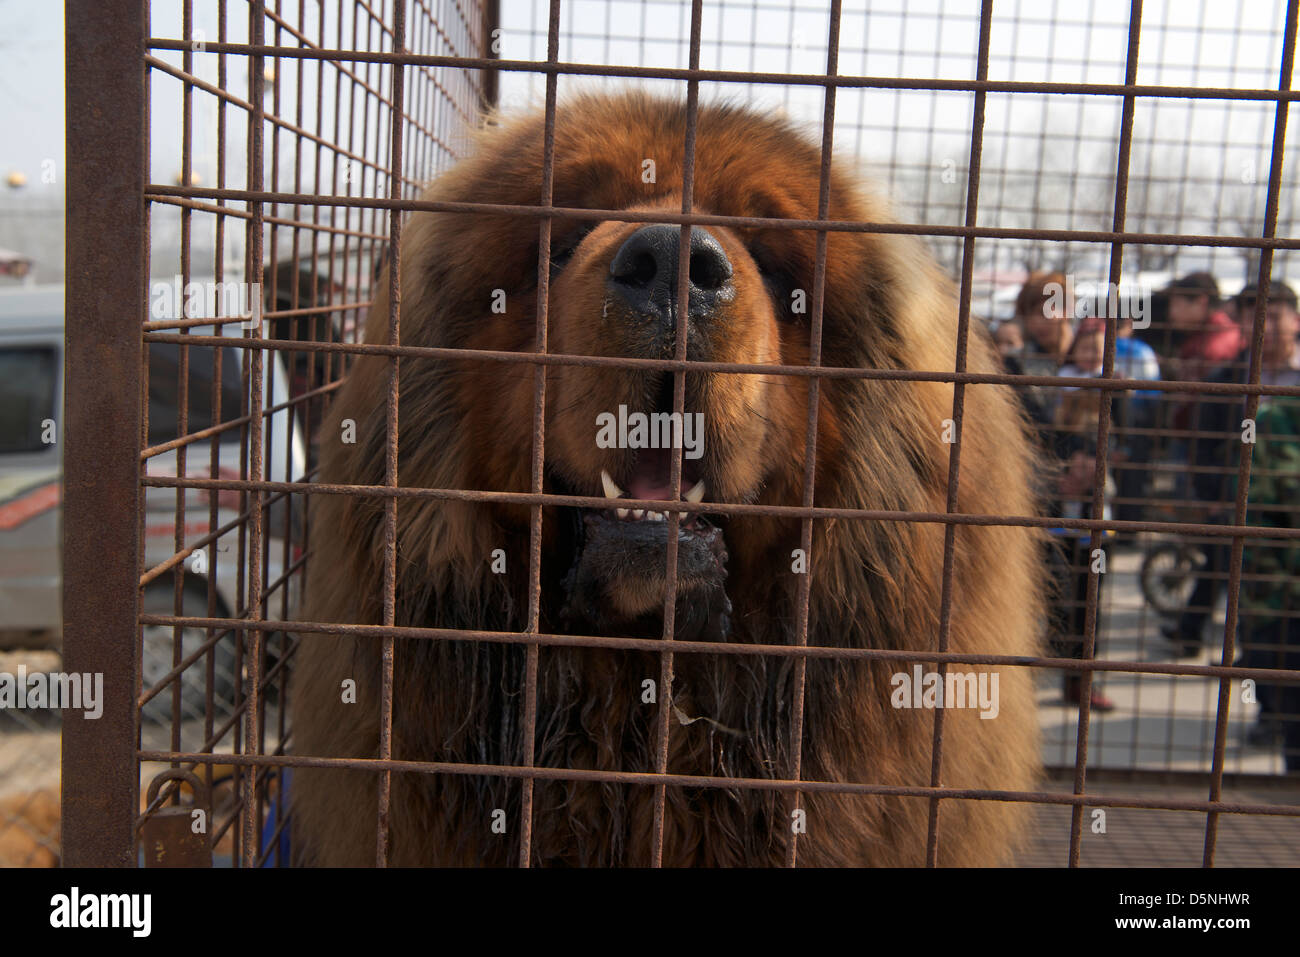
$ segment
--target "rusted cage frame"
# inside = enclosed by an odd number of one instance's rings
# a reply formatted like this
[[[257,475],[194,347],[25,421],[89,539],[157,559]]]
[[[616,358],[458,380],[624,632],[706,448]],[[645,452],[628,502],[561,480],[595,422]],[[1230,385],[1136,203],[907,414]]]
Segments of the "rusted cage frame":
[[[137,189],[126,194],[130,201],[174,203],[183,207],[221,210],[218,223],[225,215],[235,215],[257,224],[267,221],[262,204],[339,205],[391,213],[418,209],[455,209],[457,212],[474,208],[538,217],[542,241],[539,267],[538,353],[545,350],[546,281],[550,223],[553,217],[678,223],[689,231],[691,224],[743,225],[812,229],[818,233],[817,275],[824,277],[825,237],[831,230],[898,232],[933,236],[960,236],[968,250],[977,237],[1064,239],[1108,243],[1112,246],[1112,278],[1117,276],[1123,245],[1148,242],[1176,245],[1220,245],[1262,249],[1260,278],[1267,281],[1272,250],[1300,248],[1300,240],[1274,237],[1287,106],[1296,93],[1289,89],[1297,2],[1289,3],[1280,90],[1219,90],[1205,88],[1139,86],[1134,82],[1141,0],[1134,3],[1129,30],[1130,49],[1128,75],[1124,84],[1039,84],[987,80],[987,40],[992,4],[986,1],[981,14],[980,75],[973,81],[914,80],[897,78],[844,77],[834,74],[838,3],[833,4],[826,76],[742,73],[698,69],[700,0],[692,4],[691,66],[683,71],[650,68],[601,67],[558,62],[558,2],[551,3],[547,62],[407,55],[401,42],[395,42],[393,53],[309,50],[264,44],[264,3],[250,3],[250,16],[255,27],[249,44],[209,43],[208,49],[219,54],[249,55],[256,93],[262,57],[315,57],[323,60],[388,63],[394,66],[496,68],[546,73],[547,91],[547,163],[545,164],[542,204],[535,207],[495,207],[487,204],[422,203],[401,198],[400,131],[404,117],[400,109],[393,112],[393,154],[390,154],[389,181],[392,184],[389,200],[359,200],[355,197],[305,195],[261,188],[261,182],[251,182],[248,190],[204,189],[192,186],[144,185],[139,176],[124,181]],[[1123,191],[1127,154],[1122,145],[1115,207],[1115,223],[1111,231],[1000,229],[974,226],[978,198],[978,122],[973,126],[971,178],[968,184],[967,222],[964,227],[935,227],[921,224],[832,223],[825,220],[825,205],[819,203],[818,221],[762,221],[691,213],[688,188],[681,216],[630,215],[621,211],[575,210],[552,207],[550,199],[556,83],[559,73],[630,77],[654,77],[688,81],[687,170],[693,161],[692,145],[699,83],[705,80],[822,85],[827,93],[827,118],[833,118],[833,93],[840,86],[871,86],[886,89],[957,90],[975,93],[977,109],[988,92],[1091,93],[1124,97],[1127,135],[1131,135],[1132,106],[1137,97],[1169,97],[1274,100],[1276,113],[1268,209],[1271,227],[1258,239],[1123,233]],[[1175,674],[1205,674],[1221,677],[1211,798],[1206,802],[1146,801],[1084,794],[1085,752],[1080,748],[1077,755],[1074,795],[959,790],[941,787],[942,715],[937,713],[932,762],[931,788],[901,788],[888,785],[834,784],[798,780],[797,763],[792,779],[743,781],[668,774],[664,765],[657,765],[657,774],[532,768],[530,759],[523,767],[490,767],[393,761],[382,754],[378,760],[329,759],[324,757],[291,757],[259,754],[255,717],[245,725],[245,748],[248,753],[237,756],[134,749],[129,764],[138,760],[186,761],[201,765],[220,762],[245,766],[318,766],[371,768],[386,780],[394,769],[429,773],[497,774],[523,779],[526,795],[533,780],[556,778],[653,784],[660,802],[668,783],[694,786],[761,787],[793,792],[796,803],[799,791],[838,790],[849,793],[873,793],[928,797],[932,816],[926,858],[933,864],[937,855],[939,801],[944,798],[1022,800],[1075,806],[1075,826],[1072,828],[1070,862],[1076,865],[1079,847],[1078,820],[1083,806],[1163,807],[1172,810],[1197,810],[1207,812],[1205,864],[1211,864],[1218,812],[1300,815],[1300,809],[1225,803],[1218,800],[1223,771],[1223,733],[1226,716],[1226,680],[1232,677],[1268,677],[1271,682],[1300,680],[1300,672],[1233,668],[1225,663],[1231,660],[1231,635],[1226,635],[1224,664],[1218,666],[1151,665],[1150,663],[949,654],[943,651],[944,637],[942,626],[937,653],[886,653],[869,649],[820,649],[806,646],[806,588],[801,590],[801,621],[796,645],[779,647],[674,642],[668,650],[660,642],[537,633],[536,590],[541,552],[538,538],[542,505],[603,505],[595,499],[541,493],[539,465],[545,452],[540,448],[545,369],[548,364],[606,364],[619,367],[650,367],[675,371],[675,410],[681,410],[685,368],[811,376],[810,390],[813,394],[821,377],[859,377],[954,382],[954,416],[960,434],[960,394],[966,383],[1006,382],[1020,384],[1075,385],[1098,390],[1099,407],[1108,408],[1102,399],[1109,390],[1136,388],[1201,394],[1247,395],[1253,408],[1260,394],[1300,395],[1300,388],[1260,387],[1258,361],[1251,370],[1250,384],[1237,386],[1113,379],[1114,320],[1107,322],[1105,381],[1056,378],[1037,384],[1034,377],[966,373],[960,358],[955,372],[900,373],[892,370],[847,370],[821,367],[818,361],[805,367],[733,367],[715,363],[685,363],[681,339],[676,360],[592,360],[593,357],[475,353],[467,350],[409,349],[398,341],[396,295],[401,291],[396,239],[400,236],[400,215],[391,216],[389,237],[394,242],[390,301],[390,346],[248,338],[239,344],[251,350],[256,358],[265,349],[334,352],[345,354],[376,353],[390,356],[390,416],[396,416],[396,375],[400,355],[439,357],[448,352],[463,358],[531,362],[536,366],[536,444],[533,451],[534,487],[530,494],[473,492],[468,490],[412,490],[397,487],[396,450],[390,441],[385,487],[322,486],[293,481],[284,484],[248,479],[146,479],[131,483],[134,491],[146,486],[235,490],[248,494],[254,503],[247,512],[255,543],[261,534],[262,495],[295,493],[382,495],[388,515],[394,515],[397,497],[412,494],[475,501],[519,501],[532,507],[532,555],[530,556],[530,626],[523,634],[444,631],[443,629],[393,628],[391,617],[391,575],[386,575],[385,625],[327,627],[318,623],[255,620],[261,616],[261,576],[250,574],[249,619],[198,618],[184,616],[130,615],[131,654],[115,660],[134,660],[136,622],[180,626],[182,623],[208,628],[237,628],[253,635],[253,646],[260,640],[257,636],[275,629],[292,627],[296,635],[326,632],[367,634],[382,638],[385,662],[384,734],[391,733],[391,662],[394,639],[457,637],[496,641],[520,641],[529,647],[528,697],[524,706],[530,723],[536,718],[536,649],[542,644],[658,650],[664,659],[663,676],[671,678],[671,656],[675,653],[754,653],[796,655],[801,670],[808,657],[886,657],[939,663],[941,668],[949,661],[1074,669],[1090,675],[1094,669]],[[801,518],[805,536],[810,536],[812,518],[848,517],[866,520],[927,521],[945,524],[945,595],[950,595],[952,543],[957,524],[1053,525],[1089,529],[1095,542],[1100,529],[1165,530],[1233,538],[1230,608],[1234,614],[1241,571],[1241,545],[1246,537],[1261,537],[1259,530],[1243,524],[1247,484],[1239,483],[1236,523],[1232,526],[1122,521],[1040,519],[1032,516],[955,515],[956,481],[958,478],[960,443],[953,445],[947,513],[880,512],[866,509],[822,509],[812,507],[811,480],[806,481],[802,507],[708,505],[716,513],[772,514]],[[256,863],[256,815],[253,813],[254,775],[245,775],[242,814],[243,817],[243,863]],[[156,65],[147,50],[185,49],[185,44],[170,40],[144,39],[144,29],[124,48],[138,51],[147,69]],[[205,337],[165,334],[164,328],[178,328],[176,324],[144,324],[144,342],[184,342],[193,345],[205,344]],[[964,355],[965,337],[969,329],[970,276],[968,254],[964,259],[958,356]],[[74,463],[86,465],[86,447],[72,437],[73,408],[83,411],[69,389],[69,475],[75,474]],[[123,605],[101,594],[82,600],[81,611],[88,607],[107,608],[118,615],[110,619],[120,626]],[[79,108],[102,91],[69,86],[69,102],[79,117]],[[1095,635],[1096,577],[1094,572],[1090,586],[1086,629],[1089,645]],[[250,126],[259,132],[266,117],[260,95],[250,96]],[[669,588],[666,596],[666,639],[671,640],[674,563],[670,552]],[[250,696],[243,704],[250,717],[256,715],[260,680],[250,673]],[[528,803],[526,803],[520,851],[521,864],[528,865]],[[85,249],[72,246],[71,237],[78,234],[70,219],[69,262],[84,264]],[[245,414],[250,433],[260,429],[266,410],[255,408]],[[81,634],[69,615],[73,656],[87,651],[86,643],[76,640]],[[77,568],[68,577],[69,590],[73,580],[89,581],[102,588],[103,576],[82,576]],[[74,309],[69,309],[69,370],[78,368],[72,351]],[[681,514],[701,508],[677,501],[669,512],[674,523]],[[86,287],[75,288],[70,277],[68,302],[85,301]],[[395,5],[394,40],[401,34],[404,4]],[[1259,302],[1255,319],[1255,346],[1262,335],[1263,302]],[[78,227],[88,223],[97,211],[89,206],[75,215]],[[828,164],[831,123],[824,124],[823,167]],[[249,213],[227,209],[222,204],[230,199],[249,203]],[[1081,708],[1079,731],[1081,745],[1085,745],[1088,707]],[[393,69],[394,102],[400,97],[403,69]],[[680,455],[674,455],[673,490],[676,495],[680,488]],[[75,509],[70,510],[68,543],[87,537],[72,526]],[[82,818],[74,802],[65,802],[65,820]],[[656,850],[661,848],[662,802],[656,815]],[[1297,533],[1270,529],[1266,537],[1273,539],[1295,538]],[[1243,450],[1240,475],[1249,478],[1249,450]],[[666,722],[661,714],[660,752],[666,755]],[[815,437],[815,404],[810,405],[809,441]],[[187,89],[203,82],[192,76],[178,76]],[[84,18],[75,27],[69,16],[69,38],[89,22]],[[378,825],[382,849],[385,829],[382,801]],[[90,846],[75,840],[68,845],[76,854]],[[110,840],[93,841],[99,852],[114,846]],[[92,312],[80,314],[80,327],[91,325]],[[76,796],[76,782],[69,788],[65,772],[65,796]],[[138,480],[139,454],[132,449],[132,463]],[[183,436],[174,447],[181,448],[198,436]],[[139,301],[139,289],[117,303]],[[820,287],[814,297],[814,315],[819,316]],[[1104,439],[1108,413],[1104,411],[1099,436]],[[132,155],[130,149],[115,154],[124,162]],[[386,530],[386,545],[390,550],[396,543]],[[796,848],[792,845],[788,863],[796,863]],[[119,36],[127,25],[114,18]],[[248,550],[251,563],[260,550],[254,547]],[[1099,457],[1098,472],[1105,469],[1104,453]],[[74,194],[74,178],[69,179],[69,200]],[[260,388],[252,392],[255,404],[260,403]],[[249,475],[263,475],[260,467],[247,470]],[[82,749],[68,746],[70,754],[80,756]],[[216,336],[208,345],[229,342]],[[124,543],[138,552],[139,541]],[[1094,504],[1100,504],[1101,490],[1094,493]],[[147,449],[146,453],[158,454],[162,447]],[[256,259],[249,257],[261,269],[260,250]],[[78,599],[71,595],[68,604],[76,607]],[[282,221],[284,225],[299,225],[295,220]],[[75,730],[70,744],[80,741]],[[117,102],[132,103],[143,96]],[[261,369],[258,359],[254,359],[254,369]],[[165,567],[147,573],[161,574]],[[114,257],[114,265],[120,264],[120,257]]]

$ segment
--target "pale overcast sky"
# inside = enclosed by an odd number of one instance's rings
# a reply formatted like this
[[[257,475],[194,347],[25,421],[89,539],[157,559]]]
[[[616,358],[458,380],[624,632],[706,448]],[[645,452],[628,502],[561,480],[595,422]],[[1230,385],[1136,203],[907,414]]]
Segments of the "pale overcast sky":
[[[1115,97],[989,96],[985,141],[985,178],[980,223],[995,225],[1063,225],[1094,229],[1106,214],[1107,179],[1113,172],[1120,103]],[[1225,232],[1224,209],[1249,207],[1264,190],[1273,111],[1270,103],[1149,100],[1138,101],[1134,177],[1151,168],[1190,184],[1172,207],[1167,196],[1153,198],[1153,228]],[[902,212],[937,222],[958,222],[966,184],[940,180],[945,163],[964,171],[969,147],[971,94],[841,89],[837,107],[836,150],[859,158],[891,189]],[[57,0],[0,0],[0,161],[0,173],[23,172],[29,185],[0,195],[0,209],[53,201],[63,186],[41,183],[42,162],[53,158],[63,170],[63,4]],[[1284,0],[1246,0],[1238,4],[1193,0],[1147,0],[1142,31],[1139,83],[1273,88],[1277,82]],[[1126,0],[997,0],[991,40],[990,77],[1023,81],[1122,82],[1129,6]],[[841,73],[967,79],[975,74],[979,4],[973,0],[850,0],[844,3],[840,50]],[[701,62],[706,68],[818,73],[824,70],[828,4],[805,0],[706,2]],[[563,5],[561,60],[677,67],[687,65],[689,3],[678,0],[570,0]],[[159,75],[154,81],[152,178],[174,183],[179,171],[180,98],[176,81]],[[819,88],[705,84],[702,96],[736,96],[786,113],[817,131],[823,111]],[[501,0],[503,58],[545,58],[546,0]],[[209,96],[196,95],[195,168],[203,184],[214,182],[214,113]],[[501,99],[507,107],[537,103],[545,86],[537,75],[504,74]],[[233,109],[228,116],[228,186],[242,185],[243,115]],[[153,3],[153,35],[180,36],[180,0]],[[1039,170],[1070,185],[1040,192],[1032,214],[1012,195],[1027,190]],[[195,27],[215,40],[217,0],[193,0]],[[229,58],[231,90],[247,96],[247,73],[240,58]],[[231,4],[230,40],[248,35],[243,6]],[[215,81],[216,56],[195,55],[195,73]],[[283,103],[293,103],[295,66],[286,61],[282,78]],[[561,92],[579,85],[620,84],[630,81],[564,77]],[[326,19],[326,45],[338,45],[332,13]],[[316,37],[319,27],[309,3],[306,33]],[[1296,176],[1287,169],[1289,209]],[[332,83],[326,83],[325,105],[332,107]],[[315,87],[312,63],[303,88]]]

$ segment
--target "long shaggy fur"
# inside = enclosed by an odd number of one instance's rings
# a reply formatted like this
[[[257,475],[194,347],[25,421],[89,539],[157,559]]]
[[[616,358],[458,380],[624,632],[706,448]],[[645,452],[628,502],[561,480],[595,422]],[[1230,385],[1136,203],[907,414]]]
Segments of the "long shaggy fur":
[[[401,344],[531,352],[535,335],[538,221],[477,213],[415,213],[401,246]],[[534,367],[485,361],[401,359],[398,482],[407,487],[529,491],[532,447]],[[941,435],[954,410],[951,383],[827,378],[820,387],[815,490],[817,506],[944,512],[951,447]],[[944,526],[906,521],[817,520],[811,557],[809,645],[934,651],[939,636]],[[522,632],[528,608],[528,507],[399,498],[396,624]],[[832,231],[827,242],[822,361],[851,368],[952,371],[959,309],[950,283],[912,237]],[[463,640],[397,640],[392,754],[406,760],[518,766],[524,759],[525,647]],[[675,660],[668,771],[681,774],[783,779],[792,773],[794,658],[680,653]],[[561,207],[680,211],[685,106],[643,95],[584,96],[559,106],[555,134],[554,203]],[[544,647],[539,652],[535,764],[546,767],[653,772],[658,705],[642,703],[642,681],[660,677],[657,654]],[[927,786],[935,711],[892,707],[890,678],[909,664],[809,659],[802,750],[803,780]],[[800,505],[808,393],[804,377],[689,373],[687,398],[706,413],[708,501]],[[819,149],[789,124],[724,104],[699,108],[693,206],[706,213],[816,219]],[[504,777],[403,772],[392,774],[390,862],[401,865],[513,865],[519,853],[521,782]],[[734,264],[738,299],[690,354],[720,361],[807,364],[809,316],[789,313],[790,291],[814,289],[815,232],[710,227]],[[1026,527],[956,527],[949,650],[1034,656],[1041,625],[1039,535]],[[290,696],[296,754],[375,757],[379,754],[380,641],[304,634]],[[535,864],[642,865],[650,863],[654,787],[537,781],[532,816]],[[789,797],[769,790],[668,787],[662,861],[672,866],[781,864],[791,837]],[[383,500],[325,495],[313,497],[306,620],[382,622]],[[600,496],[600,469],[620,467],[622,451],[594,447],[595,414],[643,404],[649,373],[564,366],[547,370],[546,489]],[[930,803],[924,798],[804,793],[807,828],[797,848],[800,865],[923,865]],[[799,521],[735,516],[725,522],[733,641],[786,646],[795,642]],[[975,709],[946,711],[941,783],[955,788],[1032,789],[1040,766],[1030,670],[1000,667],[1000,715],[982,721]],[[1002,386],[966,387],[957,510],[968,513],[1032,515],[1031,452],[1014,397]],[[376,854],[377,774],[304,767],[292,783],[294,847],[299,862],[322,865],[372,865]],[[613,253],[638,224],[604,222],[584,238],[550,288],[550,351],[607,355],[645,354],[602,316],[603,280]],[[426,199],[536,205],[541,194],[544,123],[540,114],[488,127],[470,157],[434,182]],[[323,482],[383,485],[388,360],[359,358],[320,431]],[[1005,864],[1027,825],[1024,804],[955,798],[941,803],[939,863],[953,866]],[[571,559],[563,509],[544,509],[540,630],[561,632],[562,580]],[[887,221],[888,210],[837,164],[830,185],[830,220]],[[988,337],[972,325],[966,366],[977,373],[997,368]],[[387,341],[388,301],[379,293],[365,340]],[[356,444],[339,443],[343,419],[355,419]],[[578,224],[555,220],[556,249]],[[357,681],[357,703],[341,702],[344,680]],[[490,310],[494,289],[507,292],[505,315]],[[492,573],[493,550],[505,550],[507,573]],[[506,834],[492,831],[493,810],[505,810]],[[644,159],[655,160],[655,183],[642,182]]]

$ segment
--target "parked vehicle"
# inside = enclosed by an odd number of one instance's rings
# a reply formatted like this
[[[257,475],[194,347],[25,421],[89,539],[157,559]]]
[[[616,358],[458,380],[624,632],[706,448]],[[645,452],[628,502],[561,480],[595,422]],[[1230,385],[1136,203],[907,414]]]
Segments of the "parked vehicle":
[[[0,291],[0,628],[10,646],[58,646],[61,629],[60,519],[63,394],[64,293],[62,285]],[[183,503],[182,545],[188,548],[220,528],[230,528],[183,564],[180,606],[178,610],[173,572],[165,572],[145,586],[140,600],[143,613],[207,617],[209,581],[214,584],[217,617],[237,617],[245,612],[246,590],[239,589],[248,546],[240,492],[147,488],[144,497],[143,573],[172,557],[177,551],[178,497]],[[247,391],[247,350],[232,347],[188,346],[187,434],[239,418]],[[154,446],[179,438],[180,396],[180,345],[152,342],[149,353],[148,446]],[[191,443],[184,448],[184,475],[193,478],[239,478],[247,473],[245,424],[220,432],[214,452],[211,438]],[[289,409],[281,409],[264,418],[264,457],[270,481],[302,480],[307,461],[302,432]],[[300,501],[290,510],[284,498],[267,509],[263,556],[264,582],[276,582],[285,570],[286,545],[299,542]],[[174,627],[151,625],[143,629],[142,681],[147,690],[174,668]],[[230,707],[237,683],[234,635],[227,635],[214,647],[214,700]],[[206,668],[198,661],[182,677],[182,718],[204,715]],[[287,400],[290,383],[281,359],[273,353],[264,353],[264,409]],[[147,476],[177,476],[183,455],[174,448],[148,458],[143,469]],[[165,690],[145,705],[145,718],[170,722],[173,695]],[[180,656],[186,656],[210,637],[206,628],[180,629]],[[277,616],[283,606],[278,592],[269,600],[268,617]],[[191,328],[193,334],[213,336],[213,326]],[[234,337],[243,331],[231,324],[221,334]],[[289,588],[287,602],[291,609],[295,592]],[[210,508],[215,498],[215,525]]]

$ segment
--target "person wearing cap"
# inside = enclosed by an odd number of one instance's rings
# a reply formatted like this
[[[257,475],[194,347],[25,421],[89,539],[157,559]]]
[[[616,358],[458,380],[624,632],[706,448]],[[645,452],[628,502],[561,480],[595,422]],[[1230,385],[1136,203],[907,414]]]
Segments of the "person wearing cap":
[[[1161,292],[1167,303],[1167,323],[1162,340],[1156,343],[1168,379],[1202,382],[1239,354],[1245,343],[1240,327],[1222,308],[1217,281],[1209,272],[1193,272],[1175,281]],[[1200,395],[1171,392],[1166,428],[1179,432],[1191,430],[1199,413]],[[1176,438],[1170,445],[1171,458],[1178,463],[1188,463],[1191,455],[1186,438]],[[1190,497],[1181,479],[1178,498]]]
[[[1156,341],[1166,379],[1203,382],[1227,373],[1227,366],[1237,360],[1246,342],[1237,323],[1222,309],[1217,281],[1208,272],[1194,272],[1177,279],[1156,295],[1163,300],[1166,319],[1163,338]],[[1170,462],[1181,467],[1175,474],[1174,499],[1181,503],[1180,521],[1211,521],[1223,489],[1217,463],[1209,462],[1222,457],[1223,441],[1197,438],[1207,423],[1218,423],[1228,409],[1221,397],[1187,393],[1168,393],[1163,427],[1175,433],[1167,449]],[[1202,647],[1200,637],[1219,591],[1224,553],[1220,543],[1203,546],[1207,559],[1186,607],[1175,623],[1163,625],[1161,632],[1181,658],[1196,655]],[[1209,466],[1209,472],[1196,471]]]
[[[1209,272],[1194,272],[1174,281],[1163,292],[1168,302],[1165,359],[1173,361],[1174,378],[1189,381],[1203,381],[1211,371],[1238,355],[1245,343],[1240,327],[1221,307],[1218,284]]]
[[[1278,281],[1269,283],[1266,305],[1264,335],[1261,352],[1261,383],[1268,386],[1300,386],[1300,310],[1297,305],[1297,295],[1288,284]],[[1252,283],[1244,287],[1236,298],[1243,328],[1248,332],[1252,331],[1258,304],[1258,284]],[[1243,370],[1248,370],[1250,341],[1252,337],[1248,334],[1238,361]]]

